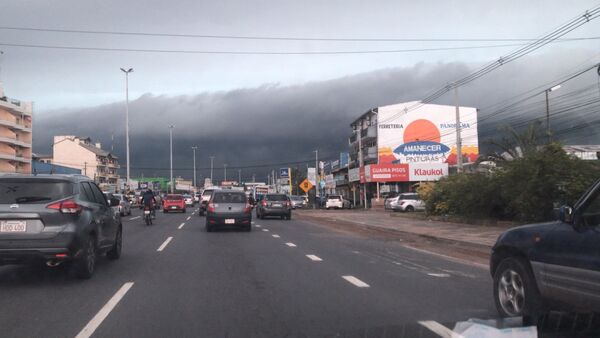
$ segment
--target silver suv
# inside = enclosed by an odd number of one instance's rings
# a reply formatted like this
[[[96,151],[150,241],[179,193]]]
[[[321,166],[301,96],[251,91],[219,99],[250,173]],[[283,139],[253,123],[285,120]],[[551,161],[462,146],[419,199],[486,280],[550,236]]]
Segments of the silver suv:
[[[390,209],[394,211],[403,211],[410,212],[418,210],[424,210],[425,206],[424,201],[420,200],[417,193],[402,193],[395,197],[387,198],[385,201],[385,208]]]
[[[118,206],[120,202],[114,198],[109,201],[95,183],[87,177],[80,175],[37,175],[9,174],[0,176],[0,265],[11,264],[22,264],[37,261],[43,261],[49,266],[53,267],[65,263],[69,263],[70,269],[77,277],[87,279],[93,275],[97,257],[101,254],[106,254],[109,259],[117,259],[121,256],[122,242],[122,226],[120,216],[111,209],[111,205]]]

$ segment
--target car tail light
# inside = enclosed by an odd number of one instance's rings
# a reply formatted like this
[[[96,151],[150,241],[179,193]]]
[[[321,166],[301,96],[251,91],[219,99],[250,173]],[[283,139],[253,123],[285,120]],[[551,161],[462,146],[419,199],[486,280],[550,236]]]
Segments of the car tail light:
[[[59,210],[61,213],[66,214],[77,214],[82,211],[82,206],[78,205],[75,201],[71,200],[64,200],[66,201],[61,201],[48,205],[47,208],[50,209]]]
[[[287,207],[291,207],[292,203],[289,201],[286,202]]]
[[[215,207],[213,203],[209,203],[207,209],[208,212],[215,212]]]
[[[267,206],[267,202],[268,201],[264,200],[261,202],[263,206]]]
[[[244,213],[251,213],[252,209],[252,205],[248,203],[246,203],[244,211]]]

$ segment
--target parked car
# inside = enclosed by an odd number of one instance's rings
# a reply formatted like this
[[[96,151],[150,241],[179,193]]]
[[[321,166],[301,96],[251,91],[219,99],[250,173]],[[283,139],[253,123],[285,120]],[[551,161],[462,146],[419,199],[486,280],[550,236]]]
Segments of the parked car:
[[[113,194],[113,198],[114,197],[119,200],[119,203],[118,210],[121,216],[130,215],[131,215],[131,204],[130,204],[128,199],[125,195],[121,194]]]
[[[268,216],[278,216],[282,219],[290,220],[292,215],[292,209],[291,202],[288,197],[284,194],[266,194],[257,205],[256,210],[257,218],[263,219]]]
[[[207,208],[208,203],[212,195],[212,193],[217,189],[212,188],[208,188],[203,191],[201,198],[199,209],[199,213],[197,213],[201,216],[205,215]]]
[[[243,228],[246,231],[251,231],[252,207],[248,202],[245,192],[220,190],[213,193],[207,205],[206,220],[206,229],[208,233],[220,227],[225,226],[235,226]]]
[[[399,211],[412,212],[418,210],[425,210],[425,203],[419,197],[417,193],[402,193],[395,197],[387,198],[384,202],[385,209],[390,209],[394,211]]]
[[[493,295],[497,310],[503,316],[537,316],[549,310],[596,312],[600,309],[600,179],[571,207],[567,206],[560,207],[559,220],[551,222],[526,225],[510,229],[501,234],[492,249],[490,264],[490,271],[493,278]]]
[[[193,207],[194,203],[194,197],[191,195],[185,194],[183,196],[185,203],[186,207]]]
[[[69,268],[78,278],[89,279],[95,271],[97,257],[101,254],[106,254],[109,259],[117,259],[121,256],[122,242],[122,228],[120,216],[111,209],[111,205],[118,206],[119,202],[114,198],[108,203],[106,197],[94,182],[82,175],[35,175],[10,174],[0,177],[0,184],[3,188],[0,197],[0,265],[9,264],[24,264],[42,260],[51,268],[67,262],[72,262]]]
[[[167,213],[173,211],[180,211],[184,213],[186,212],[186,205],[184,199],[184,197],[180,194],[169,194],[164,198],[162,208],[163,206],[163,213]]]
[[[345,198],[341,198],[343,199],[343,208],[346,209],[351,209],[353,206],[353,202]]]
[[[325,201],[325,208],[328,210],[332,208],[338,209],[342,209],[344,207],[343,202],[342,196],[338,195],[328,195]]]
[[[288,197],[290,198],[292,209],[300,208],[304,208],[306,207],[306,203],[304,199],[300,196],[292,195]]]

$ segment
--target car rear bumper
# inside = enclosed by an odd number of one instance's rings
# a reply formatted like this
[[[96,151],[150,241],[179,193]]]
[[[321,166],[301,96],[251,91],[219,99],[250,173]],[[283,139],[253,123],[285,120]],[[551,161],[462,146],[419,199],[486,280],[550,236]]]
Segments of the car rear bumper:
[[[268,208],[266,207],[261,209],[261,215],[269,216],[273,215],[274,216],[281,216],[288,215],[291,213],[291,209],[281,208]]]
[[[243,213],[239,214],[238,213],[234,214],[207,214],[206,219],[207,223],[211,225],[232,226],[250,226],[252,218],[251,214],[247,214]],[[227,223],[226,220],[234,220],[233,223]]]
[[[166,205],[162,207],[164,208],[164,209],[169,211],[172,210],[182,210],[186,207],[185,206],[175,205]]]
[[[36,261],[63,261],[72,258],[74,253],[66,247],[62,247],[58,248],[38,248],[16,249],[0,249],[0,265],[17,264],[24,264]]]

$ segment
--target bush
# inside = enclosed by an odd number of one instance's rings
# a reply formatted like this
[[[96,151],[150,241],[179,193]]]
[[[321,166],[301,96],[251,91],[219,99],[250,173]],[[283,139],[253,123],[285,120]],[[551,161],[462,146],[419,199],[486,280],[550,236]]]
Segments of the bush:
[[[425,185],[421,197],[425,201],[427,213],[436,214],[452,214],[466,216],[487,217],[527,221],[542,221],[552,219],[554,207],[561,204],[573,204],[581,195],[600,175],[600,171],[596,163],[589,161],[584,161],[566,154],[558,144],[551,144],[518,159],[498,163],[498,169],[491,173],[463,173],[446,177],[432,185]]]

